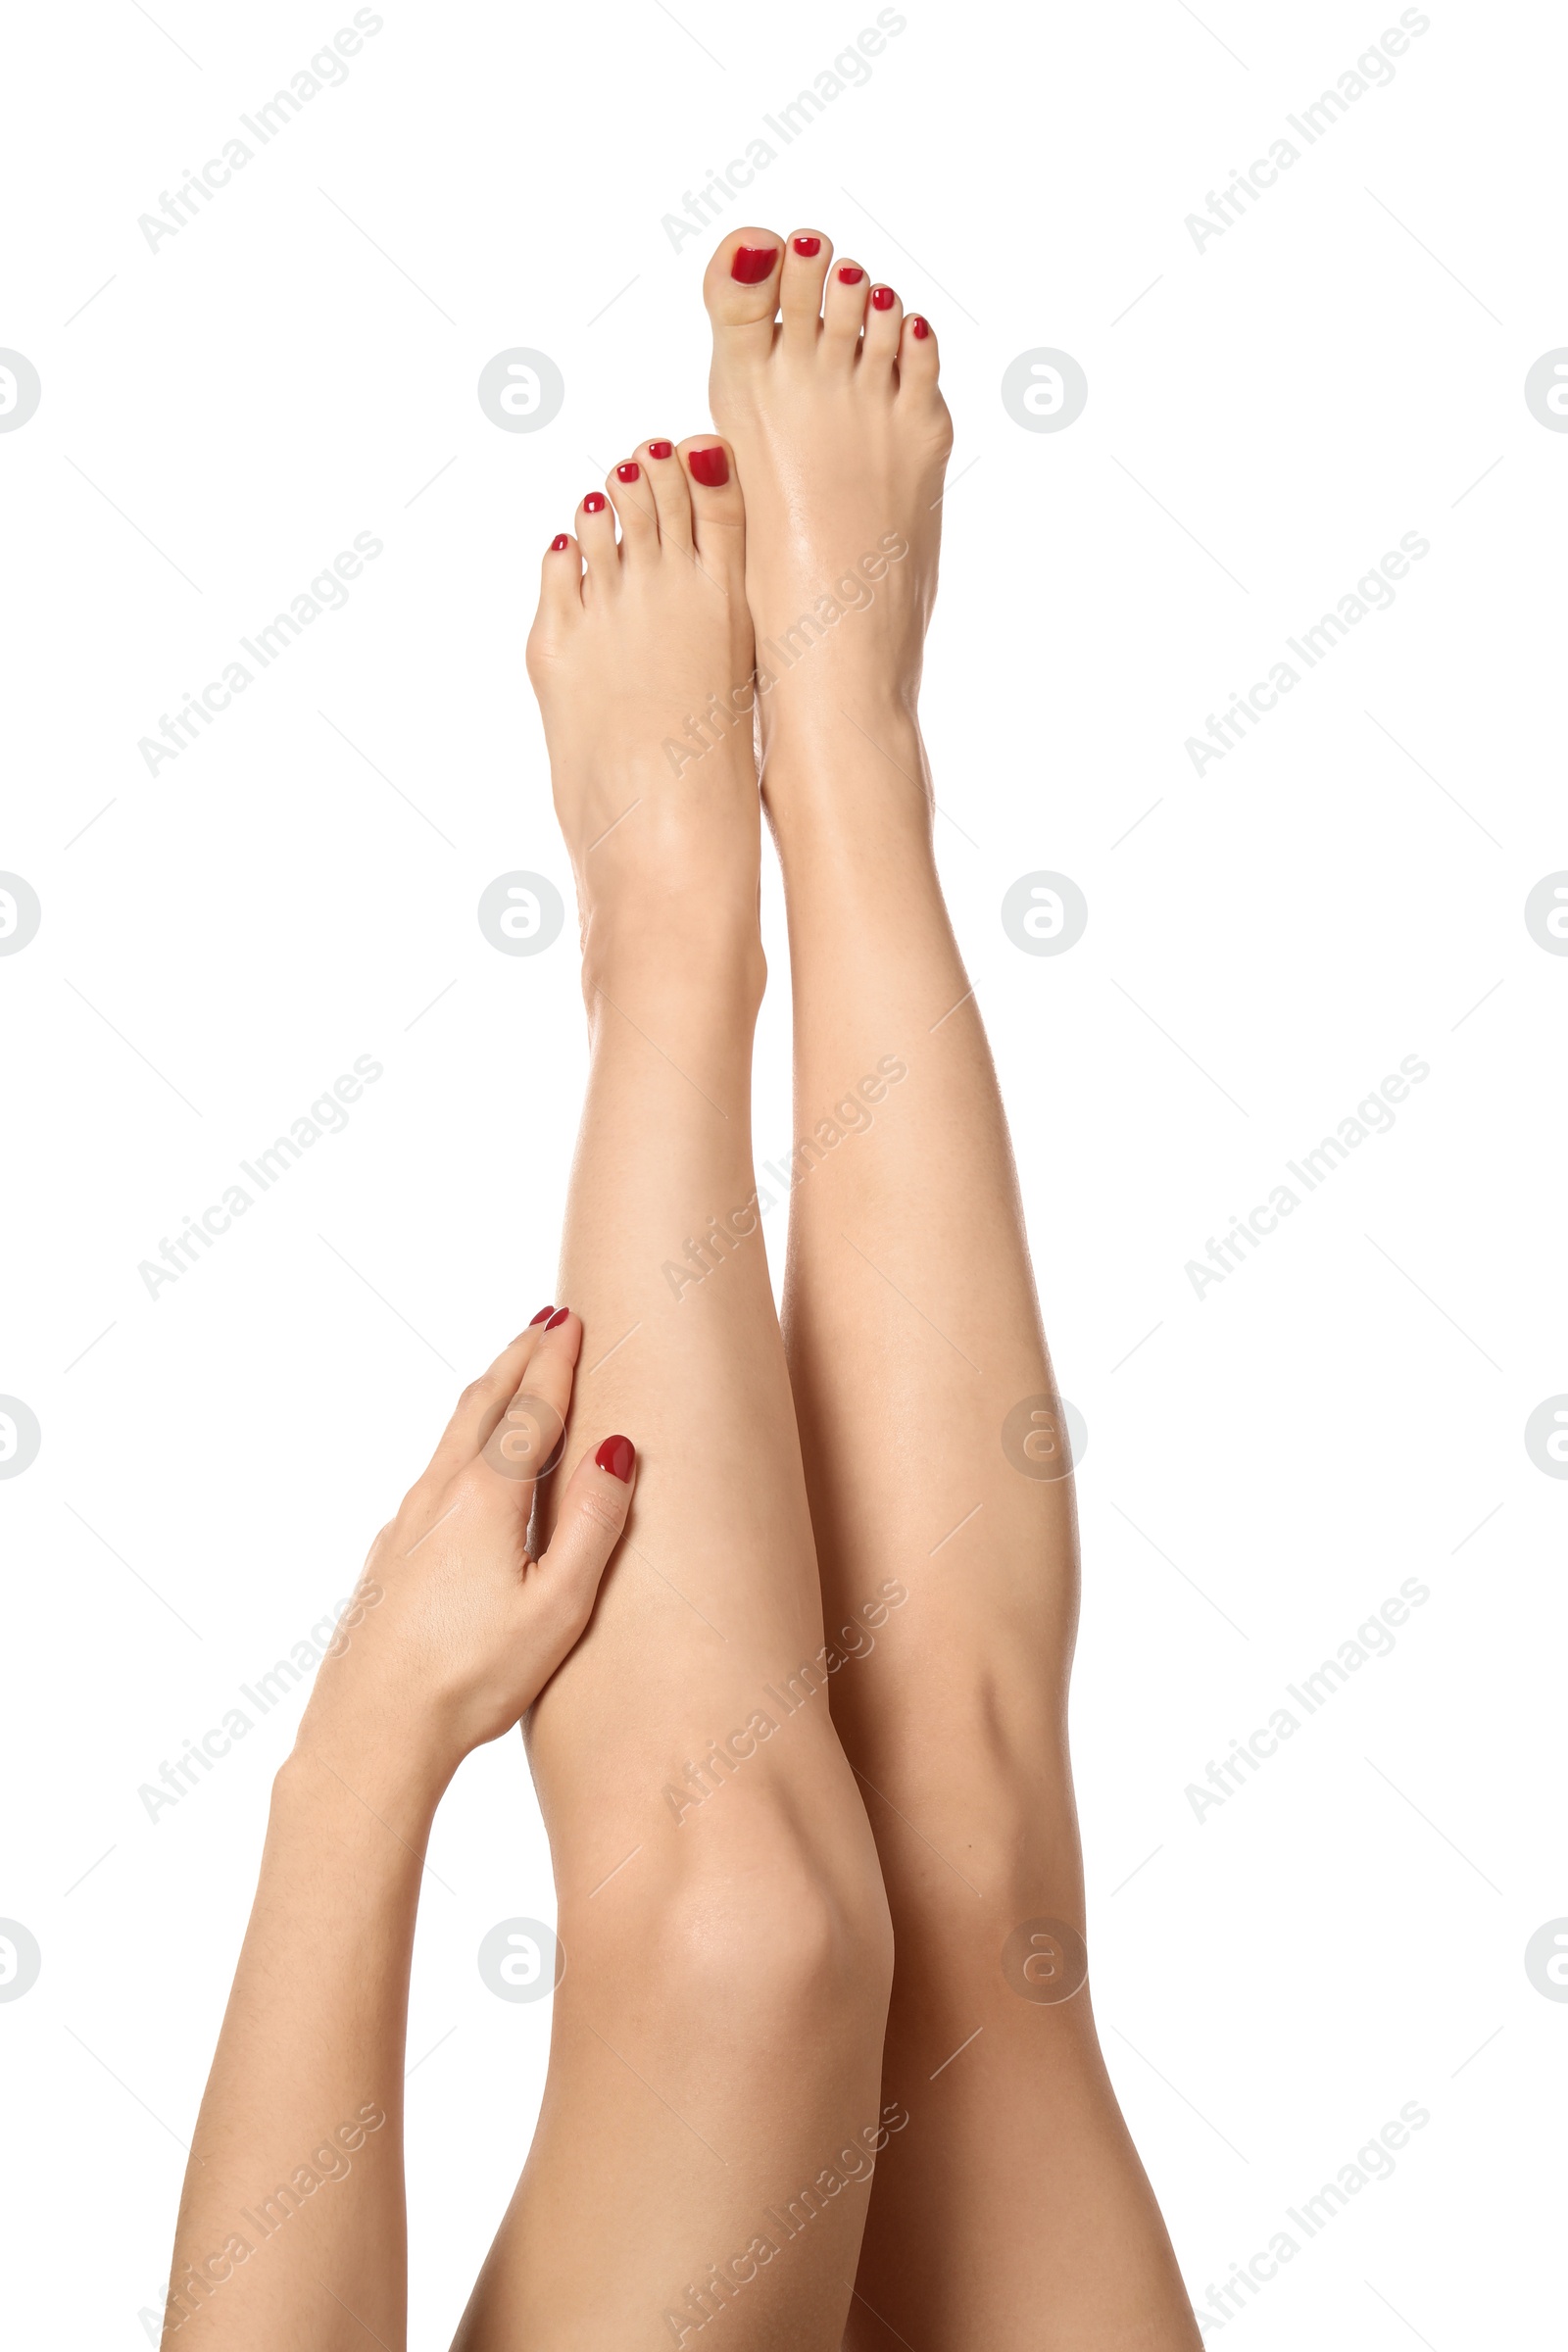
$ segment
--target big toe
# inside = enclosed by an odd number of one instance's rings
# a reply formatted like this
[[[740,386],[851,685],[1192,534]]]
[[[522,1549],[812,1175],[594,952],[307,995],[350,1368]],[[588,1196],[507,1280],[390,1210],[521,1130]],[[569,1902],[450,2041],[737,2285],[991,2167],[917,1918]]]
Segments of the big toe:
[[[779,296],[783,239],[769,230],[751,227],[738,229],[725,238],[710,261],[704,281],[704,300],[713,325],[715,356],[722,358],[765,357],[770,348]]]

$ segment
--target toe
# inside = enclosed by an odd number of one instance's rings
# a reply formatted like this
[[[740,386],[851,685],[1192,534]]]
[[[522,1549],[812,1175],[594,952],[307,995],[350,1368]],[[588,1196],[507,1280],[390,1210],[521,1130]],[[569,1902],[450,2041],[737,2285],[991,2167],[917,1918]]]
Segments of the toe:
[[[793,233],[787,242],[781,270],[780,301],[785,345],[814,350],[819,328],[823,286],[833,255],[832,241],[819,231],[802,230]]]
[[[622,561],[635,563],[658,552],[659,528],[656,506],[646,473],[641,450],[617,466],[606,479],[605,488],[620,523]]]
[[[656,438],[642,444],[635,454],[643,468],[643,480],[652,495],[661,541],[691,549],[691,520],[690,502],[685,474],[675,452],[675,445],[666,438]]]
[[[740,583],[744,576],[744,503],[731,449],[727,443],[711,433],[696,436],[681,445],[679,455],[689,482],[694,541],[706,570]]]
[[[725,238],[710,262],[704,280],[704,299],[713,324],[715,351],[726,357],[765,357],[771,347],[773,320],[777,307],[783,240],[771,231],[753,227],[738,229]]]
[[[589,602],[612,587],[618,570],[619,558],[616,540],[614,512],[603,492],[595,491],[586,495],[578,507],[576,518],[577,538],[585,564],[583,591],[584,602]]]
[[[901,396],[938,405],[939,348],[935,331],[923,316],[911,313],[903,318],[898,351],[899,387]]]
[[[865,269],[851,260],[837,263],[827,279],[823,303],[823,328],[822,347],[824,355],[847,365],[855,359],[866,306],[868,288]]]
[[[893,368],[898,354],[903,318],[902,305],[894,289],[884,284],[874,284],[870,289],[858,373],[861,381],[891,385]]]
[[[539,620],[543,623],[564,619],[581,611],[581,562],[578,544],[569,534],[560,533],[551,541],[542,562]]]

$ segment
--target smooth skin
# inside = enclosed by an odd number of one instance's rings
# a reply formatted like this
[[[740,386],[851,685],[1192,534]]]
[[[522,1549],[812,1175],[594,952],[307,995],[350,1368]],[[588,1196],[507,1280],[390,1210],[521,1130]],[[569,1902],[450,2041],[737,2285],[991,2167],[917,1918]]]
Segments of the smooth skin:
[[[176,2231],[164,2343],[255,2352],[307,2343],[314,2352],[362,2352],[366,2343],[404,2344],[407,2297],[402,2099],[410,1967],[423,1857],[436,1807],[464,1755],[514,1728],[581,1634],[629,1507],[632,1485],[585,1455],[567,1485],[550,1549],[533,1560],[526,1545],[541,1429],[560,1431],[582,1339],[581,1320],[571,1315],[522,1333],[463,1395],[432,1459],[375,1544],[314,1687],[293,1751],[276,1778],[258,1891],[191,2148]],[[616,1467],[633,1471],[632,1449],[621,1439]]]
[[[704,281],[713,331],[710,409],[733,448],[749,515],[747,593],[760,643],[794,659],[760,701],[764,800],[784,870],[794,997],[796,1134],[816,1144],[795,1161],[783,1324],[830,1630],[886,1575],[906,1579],[911,1597],[861,1668],[833,1682],[833,1717],[868,1798],[898,1952],[884,2071],[912,2119],[879,2161],[847,2342],[852,2351],[1190,2352],[1200,2339],[1165,2230],[1101,2058],[1087,1985],[1059,2002],[1035,1997],[1070,1982],[1070,1962],[1047,1931],[1028,1977],[1007,1939],[1043,1920],[1087,1927],[1067,1744],[1067,1690],[1079,1596],[1073,1480],[1026,1476],[1003,1450],[1003,1424],[1022,1399],[1046,1399],[1036,1452],[1052,1444],[1054,1380],[1039,1314],[1007,1128],[982,1025],[944,906],[932,847],[933,787],[916,715],[923,641],[935,595],[943,472],[952,437],[933,333],[821,232],[744,228],[719,245]],[[859,1082],[891,1054],[909,1072],[866,1116]],[[843,614],[803,649],[787,632],[827,591]],[[766,276],[740,283],[731,266],[737,249],[775,255]],[[873,553],[904,548],[880,572]]]

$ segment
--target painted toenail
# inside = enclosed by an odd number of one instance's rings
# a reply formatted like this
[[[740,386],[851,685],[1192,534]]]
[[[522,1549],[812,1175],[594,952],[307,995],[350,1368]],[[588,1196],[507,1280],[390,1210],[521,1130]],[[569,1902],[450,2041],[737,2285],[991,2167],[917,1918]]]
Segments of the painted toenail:
[[[649,441],[648,450],[650,458],[657,460],[667,460],[672,454],[673,444],[666,440]]]
[[[877,286],[872,290],[871,301],[874,308],[880,311],[890,310],[897,298],[895,291],[889,286]]]
[[[607,502],[605,496],[597,491],[587,495],[582,502],[584,512],[588,514],[598,514],[604,510]]]
[[[797,236],[793,241],[794,251],[802,258],[812,258],[818,254],[821,248],[821,238],[814,236]]]
[[[558,534],[551,543],[551,552],[564,552],[569,547],[569,537],[565,534]]]
[[[722,486],[729,481],[729,466],[726,453],[722,445],[692,452],[688,462],[692,477],[701,484],[713,487]]]
[[[864,275],[863,270],[857,266],[849,265],[840,268],[837,273],[841,282],[852,285],[859,283]]]
[[[732,279],[745,284],[759,284],[770,274],[777,253],[777,248],[755,249],[741,246],[732,258],[731,270]]]
[[[926,339],[930,332],[927,320],[922,316],[913,316],[909,322],[915,339]]]
[[[634,462],[627,462],[616,466],[617,479],[623,483],[631,483],[640,479],[640,466]]]

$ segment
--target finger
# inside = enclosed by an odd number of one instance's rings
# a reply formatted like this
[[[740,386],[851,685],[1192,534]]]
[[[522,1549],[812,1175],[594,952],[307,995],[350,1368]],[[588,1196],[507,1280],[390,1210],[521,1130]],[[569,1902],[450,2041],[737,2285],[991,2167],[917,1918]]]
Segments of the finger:
[[[481,1451],[495,1429],[543,1338],[544,1320],[555,1310],[547,1308],[503,1350],[486,1371],[465,1389],[418,1485],[442,1486]]]
[[[567,1308],[556,1309],[537,1335],[521,1378],[496,1417],[479,1456],[513,1491],[511,1500],[526,1529],[537,1482],[555,1470],[561,1455],[576,1362],[582,1340],[582,1321]]]
[[[625,1528],[635,1484],[636,1452],[630,1439],[614,1435],[579,1461],[565,1489],[553,1540],[529,1575],[528,1584],[557,1615],[562,1641],[558,1664],[587,1625],[604,1572]]]

